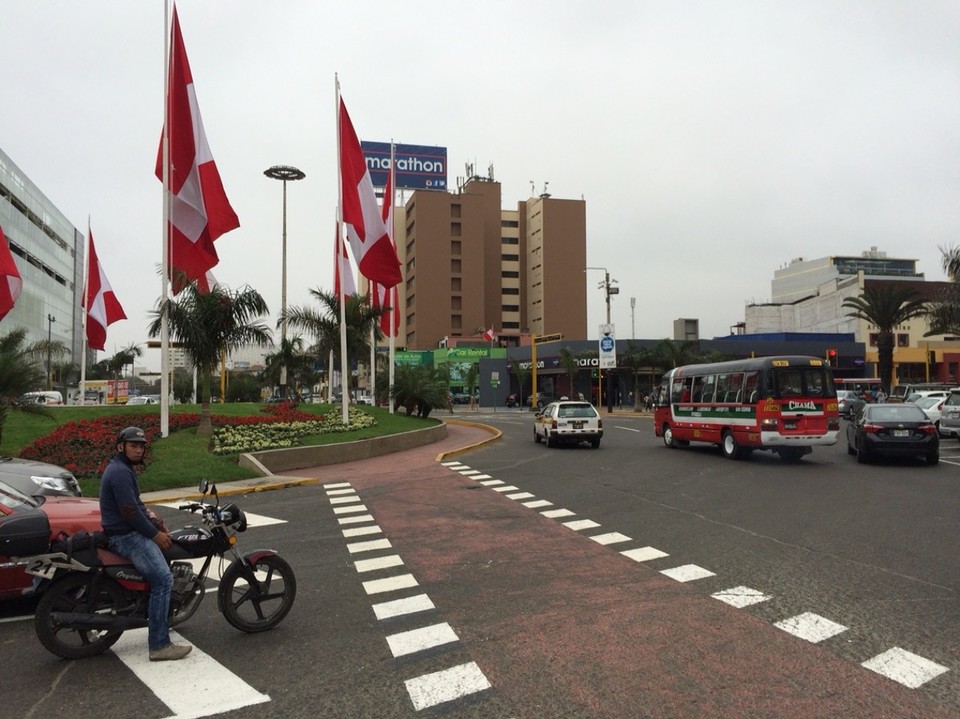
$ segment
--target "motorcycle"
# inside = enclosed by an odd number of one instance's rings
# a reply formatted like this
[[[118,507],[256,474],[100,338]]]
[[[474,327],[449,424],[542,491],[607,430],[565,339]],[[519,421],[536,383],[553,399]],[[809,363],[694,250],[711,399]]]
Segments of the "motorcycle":
[[[216,556],[221,569],[228,553],[234,558],[222,574],[217,593],[219,610],[231,626],[248,633],[265,631],[278,625],[292,608],[296,594],[296,580],[292,567],[273,550],[263,548],[242,555],[236,548],[237,533],[245,531],[247,525],[244,513],[233,501],[221,507],[215,484],[210,491],[213,502],[193,502],[177,507],[181,510],[201,513],[201,524],[170,531],[172,546],[163,552],[170,564],[174,579],[170,605],[170,627],[179,626],[195,614],[205,594],[204,584]],[[42,594],[35,613],[35,630],[43,646],[55,655],[72,660],[102,654],[117,641],[125,630],[146,627],[150,586],[129,560],[100,546],[74,552],[54,551],[31,557],[25,570],[41,580],[38,589]],[[200,482],[201,501],[206,498],[209,486],[205,479]],[[190,561],[203,559],[202,566],[197,572]]]

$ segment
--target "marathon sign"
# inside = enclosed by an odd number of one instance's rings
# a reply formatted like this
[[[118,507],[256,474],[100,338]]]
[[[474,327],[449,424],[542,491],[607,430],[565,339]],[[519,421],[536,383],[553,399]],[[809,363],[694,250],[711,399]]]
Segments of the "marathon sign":
[[[447,147],[396,144],[393,145],[395,162],[395,189],[430,189],[447,190]],[[374,186],[382,188],[386,186],[388,174],[390,169],[391,143],[362,141],[361,148]]]

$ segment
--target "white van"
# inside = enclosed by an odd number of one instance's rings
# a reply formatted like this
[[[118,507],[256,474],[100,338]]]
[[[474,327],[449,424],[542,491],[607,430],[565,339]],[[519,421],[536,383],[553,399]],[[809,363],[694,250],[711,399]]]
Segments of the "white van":
[[[58,406],[63,404],[63,398],[61,392],[57,391],[38,391],[25,393],[17,401],[18,404],[36,404],[48,406]]]

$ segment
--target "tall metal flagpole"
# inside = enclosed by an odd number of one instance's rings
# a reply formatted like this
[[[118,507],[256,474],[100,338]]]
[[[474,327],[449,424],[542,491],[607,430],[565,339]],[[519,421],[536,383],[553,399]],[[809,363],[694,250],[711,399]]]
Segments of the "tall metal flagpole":
[[[391,307],[389,322],[390,329],[389,338],[388,373],[389,412],[393,414],[395,410],[394,392],[395,372],[395,335],[397,330],[395,318],[395,314],[399,313],[399,307]],[[393,138],[391,138],[391,145],[390,176],[389,184],[391,188],[391,196],[389,200],[392,206],[394,202],[395,189],[395,148]],[[394,230],[395,224],[392,209],[390,215],[391,221],[388,230],[391,242],[395,248]],[[399,303],[399,290],[392,288],[390,292],[391,304]]]
[[[163,230],[161,312],[161,376],[160,425],[161,437],[169,437],[169,398],[170,394],[169,339],[169,330],[167,304],[169,300],[170,248],[169,228],[170,216],[170,148],[169,135],[170,131],[169,90],[170,55],[169,0],[164,0],[164,117],[162,143],[163,165],[162,173],[163,197]]]
[[[348,401],[349,397],[348,380],[348,374],[349,370],[347,362],[345,299],[342,292],[343,286],[343,280],[341,277],[341,295],[338,299],[340,304],[340,334],[342,423],[345,425],[349,424],[349,418]],[[342,241],[343,229],[342,196],[342,150],[341,145],[340,108],[341,102],[339,80],[335,72],[336,104],[337,155],[338,191],[338,241]],[[339,247],[337,260],[339,268],[340,261]]]
[[[89,311],[88,303],[89,277],[89,267],[90,263],[89,259],[91,230],[90,225],[90,217],[88,214],[88,231],[86,241],[86,252],[84,253],[85,265],[83,272],[83,295],[81,305],[83,309],[81,327],[82,332],[81,355],[81,369],[79,387],[79,397],[78,402],[81,406],[85,405],[85,399],[86,395],[85,386],[86,359],[88,346],[87,345],[87,327]]]

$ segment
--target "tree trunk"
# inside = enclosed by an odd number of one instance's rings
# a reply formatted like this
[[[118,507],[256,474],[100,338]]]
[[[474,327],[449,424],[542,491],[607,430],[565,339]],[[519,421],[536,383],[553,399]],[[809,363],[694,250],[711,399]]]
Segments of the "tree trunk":
[[[881,385],[885,392],[889,393],[891,389],[893,374],[893,364],[894,336],[892,332],[881,332],[878,336],[877,340],[878,362],[878,375],[881,381]]]
[[[210,407],[211,385],[211,369],[207,366],[203,372],[202,389],[201,387],[202,397],[201,412],[200,421],[197,430],[197,435],[208,438],[212,436],[212,428]]]

